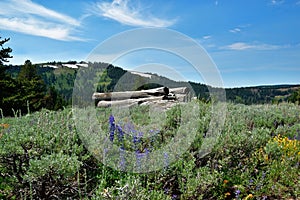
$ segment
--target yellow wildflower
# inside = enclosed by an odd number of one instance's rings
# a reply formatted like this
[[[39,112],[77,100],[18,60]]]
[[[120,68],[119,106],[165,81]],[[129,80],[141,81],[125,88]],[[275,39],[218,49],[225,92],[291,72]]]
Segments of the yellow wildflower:
[[[226,192],[225,195],[225,197],[230,196],[232,194],[230,192]]]
[[[253,197],[252,193],[251,195],[250,193],[245,199],[245,200],[250,199],[254,198]]]
[[[0,124],[0,127],[7,128],[9,128],[10,125],[8,124]]]

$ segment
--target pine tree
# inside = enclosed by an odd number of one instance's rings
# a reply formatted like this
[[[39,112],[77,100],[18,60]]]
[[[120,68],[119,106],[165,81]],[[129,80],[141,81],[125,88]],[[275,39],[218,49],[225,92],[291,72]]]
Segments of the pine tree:
[[[20,108],[24,114],[28,109],[28,104],[29,106],[29,110],[32,111],[36,111],[44,107],[44,104],[43,99],[45,95],[46,91],[46,86],[43,80],[38,74],[37,70],[37,66],[32,64],[30,60],[26,60],[24,64],[21,68],[21,70],[17,78],[17,80],[20,86],[19,90],[19,94],[21,94],[21,98],[19,100]]]
[[[12,49],[8,47],[4,48],[4,44],[10,40],[8,37],[3,40],[2,41],[0,36],[0,107],[5,115],[12,112],[10,99],[14,97],[17,85],[17,84],[6,72],[5,73],[6,69],[4,65],[3,66],[4,62],[8,62],[8,59],[13,57],[9,54],[12,52]]]
[[[0,48],[1,46],[0,53],[0,66],[4,65],[3,64],[3,62],[7,62],[9,61],[6,59],[11,58],[13,57],[9,54],[13,51],[12,50],[10,47],[4,48],[3,45],[10,40],[10,38],[6,38],[2,40],[1,39],[1,35],[0,37]]]

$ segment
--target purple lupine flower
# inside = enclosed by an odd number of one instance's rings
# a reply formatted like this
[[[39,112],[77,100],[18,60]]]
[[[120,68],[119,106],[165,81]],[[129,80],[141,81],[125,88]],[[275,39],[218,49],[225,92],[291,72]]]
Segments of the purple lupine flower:
[[[114,134],[116,126],[115,128],[115,120],[113,116],[114,115],[110,115],[109,120],[109,125],[110,133],[109,137],[111,142],[113,142],[114,138]]]
[[[164,188],[164,193],[167,194],[169,193],[169,189],[168,188]]]
[[[139,132],[138,134],[138,138],[142,138],[143,136],[143,132]]]
[[[115,121],[114,116],[112,115],[110,115],[109,119],[109,123],[110,125],[114,125]]]
[[[133,135],[133,143],[135,150],[137,146],[137,145],[139,142],[139,138],[135,135]]]
[[[142,153],[138,150],[137,149],[135,156],[136,154],[136,160],[137,168],[140,168],[141,166],[141,159],[143,158],[144,154],[145,153]]]
[[[140,168],[141,166],[141,161],[144,156],[146,156],[147,159],[150,152],[146,147],[144,150],[144,152],[142,152],[139,150],[136,151],[136,155],[137,167]]]
[[[133,124],[129,122],[126,124],[125,123],[124,130],[128,133],[135,133],[136,131]]]
[[[123,142],[124,134],[124,133],[120,125],[116,125],[116,126],[118,133],[118,138],[119,142]]]
[[[144,152],[145,150],[145,155],[148,156],[150,152],[147,147],[146,149],[145,147]]]
[[[234,197],[238,198],[241,192],[240,190],[236,190],[235,193],[236,196]]]
[[[126,171],[125,170],[126,165],[124,155],[125,154],[124,149],[125,148],[121,147],[119,149],[120,156],[119,154],[120,161],[119,159],[119,166],[122,171]]]

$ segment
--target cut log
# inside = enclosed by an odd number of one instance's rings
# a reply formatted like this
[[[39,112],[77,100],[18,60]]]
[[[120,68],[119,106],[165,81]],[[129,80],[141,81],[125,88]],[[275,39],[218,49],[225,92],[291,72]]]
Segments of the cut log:
[[[168,95],[167,93],[166,95],[166,90],[164,87],[160,87],[160,88],[151,89],[147,90],[135,91],[113,92],[107,93],[94,93],[92,97],[93,100],[102,100],[106,101],[115,100],[137,99],[141,98],[145,98],[153,96],[161,96]],[[177,88],[170,88],[169,91],[170,93],[179,94],[187,94],[189,91],[187,87],[181,87]]]
[[[109,101],[105,101],[103,100],[98,102],[97,106],[100,107],[104,107],[121,106],[128,106],[139,105],[145,102],[148,102],[160,100],[163,98],[161,97],[150,97],[146,98],[132,99],[119,100]]]
[[[156,105],[165,108],[169,108],[175,105],[180,102],[188,101],[189,95],[189,90],[187,87],[171,88],[162,87],[148,90],[134,91],[117,92],[105,93],[94,93],[92,98],[98,102],[96,107],[111,107],[115,106],[126,107],[130,107],[136,105]]]

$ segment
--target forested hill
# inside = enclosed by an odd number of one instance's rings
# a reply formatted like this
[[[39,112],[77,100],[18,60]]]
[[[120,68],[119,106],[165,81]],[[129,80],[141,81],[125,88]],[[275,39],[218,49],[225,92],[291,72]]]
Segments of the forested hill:
[[[272,85],[268,86],[245,87],[238,88],[226,89],[227,100],[235,103],[250,104],[276,103],[285,102],[289,101],[290,102],[294,102],[299,101],[300,96],[299,98],[300,85]]]
[[[26,105],[29,103],[34,111],[35,110],[46,105],[47,108],[54,109],[58,109],[63,106],[70,105],[72,96],[74,82],[80,68],[98,68],[100,77],[96,76],[97,80],[90,80],[96,82],[98,92],[109,92],[115,90],[133,89],[136,90],[154,88],[160,86],[174,87],[183,86],[191,86],[199,99],[206,101],[210,101],[209,90],[210,86],[201,83],[187,82],[178,82],[155,74],[135,72],[129,72],[121,68],[105,63],[89,63],[72,61],[66,62],[57,62],[34,64],[29,62],[27,67],[33,67],[37,74],[42,80],[44,87],[39,89],[40,96],[44,101],[38,101],[34,91],[36,87],[32,85],[28,88],[22,89],[30,82],[23,82],[26,77],[22,79],[20,73],[22,74],[22,68],[26,68],[26,63],[21,66],[17,66],[9,65],[5,67],[6,78],[1,77],[2,81],[7,90],[1,88],[2,92],[1,96],[3,105],[20,105],[19,101],[23,102],[22,111],[26,112]],[[226,95],[227,101],[235,103],[250,104],[277,103],[284,101],[299,102],[300,98],[300,84],[298,85],[284,85],[262,86],[253,87],[233,88],[226,89]],[[39,102],[40,106],[37,106],[32,100]],[[31,74],[30,70],[25,73]],[[25,96],[28,91],[28,98]],[[5,109],[11,110],[10,107]]]

